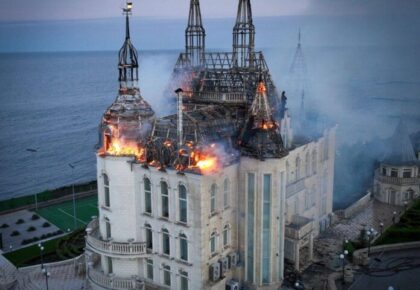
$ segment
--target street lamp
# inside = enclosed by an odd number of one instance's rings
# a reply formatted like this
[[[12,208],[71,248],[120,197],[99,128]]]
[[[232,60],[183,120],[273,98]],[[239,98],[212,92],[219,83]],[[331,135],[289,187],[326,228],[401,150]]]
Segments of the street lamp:
[[[48,272],[46,267],[42,269],[42,273],[44,274],[46,283],[46,289],[49,290],[49,287],[48,280],[50,276],[50,272]]]
[[[396,218],[397,212],[395,211],[394,210],[392,220],[393,224],[395,224],[396,220]]]
[[[75,190],[74,185],[74,171],[75,165],[70,163],[67,165],[71,168],[72,174],[72,192],[73,204],[73,208],[74,226],[74,230],[78,229],[77,228],[76,208]]]
[[[368,243],[368,256],[370,255],[370,251],[371,243],[372,239],[373,239],[376,232],[372,227],[371,229],[367,231]]]
[[[344,261],[345,257],[344,253],[342,254],[340,254],[339,257],[342,261],[342,281],[343,285],[345,282],[344,277],[344,273],[345,259]]]
[[[40,242],[38,245],[38,246],[40,250],[41,264],[41,269],[44,269],[43,254],[44,248]]]
[[[383,233],[384,223],[382,222],[380,222],[380,232],[381,236]]]

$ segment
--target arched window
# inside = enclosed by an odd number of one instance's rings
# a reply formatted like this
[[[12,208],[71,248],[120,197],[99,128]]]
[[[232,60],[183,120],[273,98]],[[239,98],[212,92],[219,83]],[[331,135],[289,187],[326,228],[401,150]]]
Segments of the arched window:
[[[295,174],[295,179],[298,180],[301,178],[301,160],[299,156],[298,156],[295,161],[295,167],[296,165]]]
[[[153,250],[153,234],[152,229],[150,224],[145,224],[145,230],[146,244],[146,248],[150,250]]]
[[[213,231],[210,236],[210,252],[212,255],[216,253],[217,245],[217,233],[214,231]]]
[[[166,229],[162,229],[162,246],[163,254],[168,255],[170,255],[170,240],[169,231]]]
[[[228,179],[226,178],[224,181],[224,187],[223,185],[224,191],[223,199],[224,207],[225,208],[227,208],[229,206],[230,190],[230,183]]]
[[[307,152],[305,158],[305,174],[306,176],[310,176],[311,175],[310,168],[310,156],[309,152]]]
[[[187,191],[185,186],[184,185],[180,185],[178,186],[179,196],[179,221],[183,223],[187,223],[188,204],[187,203]]]
[[[184,261],[188,261],[188,241],[186,235],[182,233],[182,234],[179,235],[180,251],[180,259]]]
[[[162,217],[167,218],[169,218],[169,202],[168,187],[167,183],[165,181],[161,181],[160,183],[161,189],[161,213]]]
[[[312,153],[312,174],[316,174],[317,170],[317,152],[314,150]]]
[[[210,212],[211,214],[215,214],[216,210],[216,197],[217,191],[216,184],[212,184],[211,188],[210,199],[211,197],[210,204]]]
[[[145,212],[151,214],[152,212],[152,204],[151,187],[151,183],[149,179],[148,178],[144,178],[144,185],[145,203]]]
[[[226,224],[223,229],[223,246],[225,247],[229,245],[230,243],[230,226],[227,224]]]
[[[104,202],[106,207],[110,207],[110,194],[109,183],[109,179],[107,175],[105,174],[103,174],[104,192]]]

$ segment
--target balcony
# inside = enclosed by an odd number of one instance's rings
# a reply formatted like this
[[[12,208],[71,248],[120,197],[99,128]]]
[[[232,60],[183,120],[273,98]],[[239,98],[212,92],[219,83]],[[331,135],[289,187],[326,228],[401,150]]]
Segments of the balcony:
[[[382,183],[391,184],[399,186],[407,186],[420,184],[420,177],[405,178],[397,177],[385,176],[380,173],[379,169],[378,169],[376,170],[375,171],[375,179],[378,181]]]
[[[113,274],[109,275],[105,274],[101,271],[91,266],[89,266],[87,270],[87,274],[88,280],[94,285],[93,289],[121,290],[144,290],[144,282],[139,277],[135,276],[128,278],[124,278],[118,277]]]
[[[118,258],[124,257],[131,258],[142,258],[147,257],[146,242],[124,242],[106,241],[102,239],[99,230],[99,223],[98,219],[95,219],[89,223],[86,229],[87,234],[86,241],[87,248],[96,253]]]
[[[292,223],[286,225],[285,232],[286,237],[291,239],[300,240],[304,238],[309,234],[312,232],[313,228],[311,219],[302,216],[298,216],[294,215],[293,218]]]

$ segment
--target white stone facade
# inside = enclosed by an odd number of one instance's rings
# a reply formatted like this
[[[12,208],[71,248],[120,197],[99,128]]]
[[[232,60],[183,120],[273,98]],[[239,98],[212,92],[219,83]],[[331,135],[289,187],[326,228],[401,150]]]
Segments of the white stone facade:
[[[181,174],[174,170],[161,171],[153,167],[145,167],[128,157],[97,156],[99,218],[98,223],[99,229],[95,231],[93,222],[88,227],[87,253],[89,257],[88,268],[91,284],[98,289],[120,289],[121,285],[127,289],[142,289],[143,285],[165,289],[207,289],[222,290],[232,278],[254,289],[271,289],[282,284],[285,257],[294,262],[298,268],[300,247],[308,246],[312,252],[312,238],[329,225],[332,209],[332,194],[334,174],[335,129],[330,129],[320,139],[290,150],[286,158],[259,160],[242,156],[238,163],[223,168],[217,174],[205,175],[186,173]],[[217,279],[212,279],[210,267],[232,254],[238,254],[238,264],[234,265]],[[180,184],[186,188],[187,218],[186,222],[181,221]],[[165,217],[162,190],[163,183],[167,184],[169,216]],[[146,208],[145,179],[150,181],[151,208]],[[187,256],[181,249],[181,241],[187,239]],[[151,231],[152,246],[148,240],[146,230]],[[169,250],[164,244],[167,236],[169,236]],[[299,221],[307,221],[298,227],[294,227]]]
[[[387,204],[403,206],[407,204],[420,195],[420,182],[419,167],[415,164],[398,166],[382,163],[380,167],[375,172],[373,192],[375,199]]]

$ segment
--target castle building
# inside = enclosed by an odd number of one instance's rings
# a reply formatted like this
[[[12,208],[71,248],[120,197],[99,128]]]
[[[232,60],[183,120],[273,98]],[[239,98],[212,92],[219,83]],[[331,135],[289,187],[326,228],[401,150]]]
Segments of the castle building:
[[[375,171],[373,192],[375,199],[385,203],[402,206],[407,204],[420,196],[420,175],[419,171],[420,159],[416,156],[412,141],[404,121],[400,120],[391,138],[386,142],[388,150],[379,167]]]
[[[88,225],[86,242],[87,278],[92,289],[210,289],[214,290],[247,288],[252,289],[276,289],[281,286],[284,276],[285,261],[291,262],[297,268],[312,258],[313,238],[330,225],[333,190],[335,143],[335,127],[323,131],[315,138],[309,139],[304,136],[294,136],[285,94],[278,94],[262,52],[255,51],[255,33],[250,0],[240,0],[236,22],[234,26],[232,52],[205,52],[205,34],[198,0],[191,0],[189,19],[186,31],[186,52],[179,55],[170,85],[177,92],[166,97],[177,109],[175,114],[157,118],[152,108],[141,95],[138,83],[138,64],[137,53],[130,40],[129,27],[130,3],[126,9],[126,38],[119,54],[119,76],[120,86],[117,98],[104,114],[100,126],[100,148],[97,153],[97,169],[99,216]],[[305,261],[301,252],[306,252]]]

